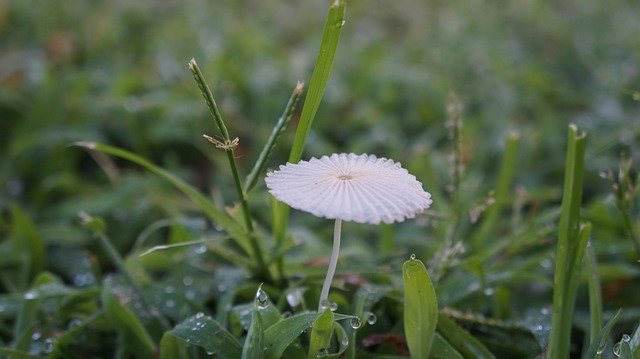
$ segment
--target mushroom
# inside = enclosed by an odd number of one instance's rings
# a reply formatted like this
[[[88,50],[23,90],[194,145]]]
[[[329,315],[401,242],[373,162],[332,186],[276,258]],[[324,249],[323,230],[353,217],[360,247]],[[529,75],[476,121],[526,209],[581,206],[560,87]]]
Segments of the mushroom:
[[[372,224],[401,222],[429,208],[432,202],[430,193],[424,191],[420,182],[396,161],[365,154],[360,155],[341,153],[292,164],[281,165],[279,170],[267,174],[265,181],[270,193],[277,199],[293,208],[311,213],[316,216],[335,220],[333,246],[331,257],[319,300],[318,311],[321,311],[328,298],[329,289],[335,272],[339,252],[342,221],[349,221]]]

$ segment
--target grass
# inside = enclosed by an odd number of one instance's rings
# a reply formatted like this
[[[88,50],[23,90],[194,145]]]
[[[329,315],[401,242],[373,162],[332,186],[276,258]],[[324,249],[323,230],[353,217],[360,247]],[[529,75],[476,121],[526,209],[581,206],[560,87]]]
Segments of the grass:
[[[640,356],[640,306],[638,251],[639,202],[637,165],[640,152],[638,51],[638,3],[625,2],[611,6],[589,0],[579,3],[428,3],[410,0],[400,4],[355,2],[346,2],[285,4],[273,1],[234,3],[141,2],[118,6],[71,1],[34,7],[23,1],[0,4],[0,164],[0,357],[188,357],[305,357],[388,358],[411,357],[456,358],[615,357],[634,358]],[[329,251],[331,226],[273,203],[261,182],[266,171],[288,161],[341,152],[372,153],[401,161],[434,197],[433,208],[408,223],[377,227],[342,225],[346,235],[330,297],[337,311],[315,312]],[[403,276],[403,263],[426,265],[419,275]],[[199,66],[187,66],[191,57],[198,59]],[[215,145],[201,138],[209,133]]]

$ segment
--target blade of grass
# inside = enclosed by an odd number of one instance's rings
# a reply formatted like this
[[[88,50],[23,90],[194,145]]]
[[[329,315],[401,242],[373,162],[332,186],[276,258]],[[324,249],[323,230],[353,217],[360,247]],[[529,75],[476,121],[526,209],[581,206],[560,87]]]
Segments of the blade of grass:
[[[622,310],[618,310],[605,325],[602,329],[599,330],[595,337],[591,342],[589,347],[586,353],[583,357],[585,359],[590,359],[601,358],[601,354],[604,349],[606,345],[607,339],[611,330],[620,317],[621,311]]]
[[[308,359],[314,359],[324,355],[329,346],[333,332],[334,316],[332,310],[326,309],[314,322],[312,326],[308,355]]]
[[[566,159],[564,187],[558,235],[554,281],[552,323],[548,352],[548,357],[561,359],[569,357],[573,312],[578,284],[581,260],[590,230],[590,225],[580,229],[579,223],[584,167],[584,155],[586,143],[586,134],[579,134],[576,126],[570,124],[568,134],[568,147]]]
[[[587,279],[589,295],[590,330],[589,333],[590,343],[594,342],[599,331],[602,326],[602,300],[600,280],[597,265],[597,261],[594,249],[590,240],[587,244],[586,252],[586,256]]]
[[[419,260],[412,258],[403,264],[404,302],[404,329],[408,347],[412,358],[427,358],[429,354],[438,319],[438,311],[436,294],[424,264]]]
[[[274,127],[258,158],[246,179],[244,187],[245,193],[250,192],[264,173],[267,161],[271,154],[279,138],[286,126],[290,121],[304,87],[303,82],[298,82],[292,93],[283,113]]]
[[[257,262],[258,272],[269,278],[270,274],[266,267],[265,262],[260,244],[255,236],[252,221],[251,215],[239,175],[234,153],[234,149],[237,144],[238,139],[231,140],[229,134],[210,89],[206,82],[202,73],[194,58],[189,63],[189,67],[210,111],[215,122],[223,138],[224,142],[222,143],[206,135],[204,137],[214,144],[225,151],[233,177],[236,190],[241,206],[243,217],[248,234],[247,238],[254,256],[254,258]]]
[[[444,339],[459,353],[465,358],[488,359],[495,359],[495,357],[482,343],[448,317],[446,315],[440,314],[438,318],[437,329]]]
[[[240,224],[239,224],[228,214],[217,209],[210,199],[206,197],[196,189],[181,179],[141,157],[128,151],[122,149],[99,143],[91,142],[78,142],[76,145],[87,149],[101,152],[128,160],[141,166],[153,173],[166,180],[179,190],[193,202],[214,222],[222,226],[236,241],[239,246],[247,253],[251,254],[251,246],[248,240],[248,236]]]
[[[264,335],[267,354],[266,357],[271,359],[280,358],[285,350],[300,334],[311,326],[318,316],[318,312],[308,312],[295,315],[280,321],[269,327],[265,331]]]
[[[301,159],[305,143],[311,129],[314,118],[322,98],[328,81],[343,25],[346,5],[346,1],[342,0],[334,0],[330,6],[327,18],[325,23],[319,51],[315,66],[312,74],[299,122],[297,128],[289,158],[289,162],[296,163]],[[274,236],[277,244],[284,241],[287,225],[289,213],[289,207],[279,202],[274,208],[274,217],[278,221],[274,226]]]
[[[516,171],[518,147],[520,140],[520,134],[513,132],[506,135],[504,157],[498,179],[495,192],[495,203],[489,207],[483,219],[482,224],[475,237],[475,243],[477,248],[483,248],[489,236],[495,227],[499,217],[500,213],[504,208],[512,195],[510,189]]]

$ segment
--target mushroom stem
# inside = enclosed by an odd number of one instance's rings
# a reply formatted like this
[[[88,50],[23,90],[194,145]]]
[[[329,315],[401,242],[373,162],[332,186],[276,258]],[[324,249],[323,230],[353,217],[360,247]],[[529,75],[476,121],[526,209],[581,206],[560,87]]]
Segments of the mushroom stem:
[[[342,219],[336,219],[335,221],[334,230],[333,247],[328,269],[321,292],[318,307],[318,312],[322,312],[324,309],[322,305],[324,301],[328,300],[328,296],[332,280],[335,273],[336,268],[339,254],[341,234],[341,227]]]

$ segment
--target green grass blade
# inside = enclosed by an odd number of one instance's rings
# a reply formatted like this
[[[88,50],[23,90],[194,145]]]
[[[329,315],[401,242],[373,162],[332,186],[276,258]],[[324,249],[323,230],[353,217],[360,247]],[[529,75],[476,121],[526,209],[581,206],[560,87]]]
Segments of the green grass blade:
[[[640,358],[640,322],[639,322],[632,336],[631,337],[629,344],[633,353],[635,359],[636,358]]]
[[[346,1],[342,0],[334,0],[330,6],[322,37],[320,49],[318,56],[309,85],[309,89],[306,97],[290,154],[288,162],[297,163],[301,158],[304,146],[311,129],[314,118],[322,98],[328,81],[339,39],[344,23],[344,18],[346,5]]]
[[[505,140],[505,147],[504,156],[495,191],[495,203],[489,207],[482,221],[482,224],[475,238],[475,242],[478,248],[482,248],[484,244],[495,227],[501,212],[508,203],[512,195],[510,188],[513,181],[517,165],[517,161],[518,147],[520,140],[519,134],[513,132],[508,134]]]
[[[159,358],[164,359],[187,358],[187,348],[185,343],[180,339],[169,332],[165,332],[160,341],[160,349]]]
[[[605,347],[610,331],[618,320],[622,310],[618,310],[605,325],[602,329],[599,330],[594,340],[592,340],[590,345],[586,353],[582,358],[587,359],[601,358],[602,351]]]
[[[436,359],[464,359],[464,357],[443,338],[440,334],[436,332],[433,339],[432,347],[429,358]]]
[[[581,268],[580,263],[586,242],[587,230],[581,231],[579,227],[579,218],[582,194],[582,188],[584,168],[584,155],[586,144],[586,134],[579,134],[575,125],[569,125],[568,146],[565,169],[565,177],[557,244],[554,283],[552,323],[548,353],[549,357],[561,359],[569,357],[570,340],[572,325],[573,312],[577,288],[579,272]]]
[[[411,358],[427,358],[429,354],[438,319],[438,311],[436,294],[424,264],[419,260],[413,258],[403,263],[404,305],[404,329],[408,347],[411,354]]]
[[[206,197],[196,189],[181,179],[141,157],[128,151],[122,149],[99,143],[91,142],[79,142],[75,144],[87,149],[101,152],[110,155],[122,158],[137,164],[164,179],[170,183],[179,190],[198,206],[212,221],[222,226],[233,237],[246,253],[252,253],[251,245],[248,240],[248,237],[242,226],[226,213],[217,209],[210,199]]]
[[[190,344],[198,346],[204,349],[207,353],[214,354],[221,358],[233,359],[240,358],[242,349],[240,345],[233,335],[213,319],[200,313],[189,318],[184,321],[171,330],[172,334]]]
[[[264,358],[265,352],[263,347],[264,337],[264,330],[263,321],[259,311],[255,306],[252,315],[252,319],[242,351],[242,359],[259,359]]]
[[[229,134],[225,124],[219,111],[211,91],[205,80],[203,75],[200,69],[195,60],[196,59],[191,59],[188,64],[188,65],[205,101],[210,112],[224,140],[229,140]]]
[[[465,358],[486,359],[495,359],[495,357],[481,342],[445,315],[440,314],[438,318],[437,329],[444,339],[459,353]]]
[[[319,315],[317,312],[308,312],[292,316],[281,321],[267,328],[264,334],[267,353],[266,357],[272,359],[280,358],[287,347],[304,331],[310,327]]]
[[[23,359],[32,359],[41,358],[41,356],[35,355],[30,354],[29,352],[15,349],[7,348],[0,347],[0,358]]]
[[[600,278],[597,266],[597,261],[594,249],[590,241],[587,243],[586,254],[587,279],[589,296],[590,329],[589,333],[590,335],[590,343],[594,342],[599,331],[602,326],[602,299]]]
[[[332,311],[327,309],[315,320],[312,326],[308,355],[308,359],[314,359],[320,356],[324,356],[330,344],[333,333],[334,316]]]
[[[271,133],[251,171],[245,181],[244,187],[245,193],[250,192],[262,177],[268,160],[276,145],[279,137],[289,123],[303,90],[303,84],[298,82],[292,93],[283,113],[274,127]]]
[[[44,269],[46,252],[45,245],[42,238],[38,232],[36,226],[26,213],[16,205],[11,206],[11,220],[12,228],[11,232],[17,253],[23,252],[30,258],[28,267],[23,269],[28,272],[20,276],[28,281],[29,276],[32,276]],[[26,287],[27,283],[20,283],[21,286]]]
[[[138,357],[145,358],[151,358],[156,350],[156,345],[151,337],[136,315],[132,311],[122,304],[111,291],[110,285],[105,284],[102,290],[101,299],[107,318],[114,328],[119,334],[123,340],[127,348]]]

